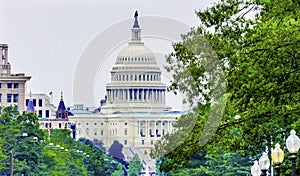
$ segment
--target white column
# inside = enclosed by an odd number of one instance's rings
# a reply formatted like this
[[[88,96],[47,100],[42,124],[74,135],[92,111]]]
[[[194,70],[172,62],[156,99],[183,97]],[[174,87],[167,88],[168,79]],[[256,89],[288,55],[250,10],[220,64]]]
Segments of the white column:
[[[126,100],[126,91],[127,90],[123,89],[123,102],[127,101]]]
[[[140,137],[140,121],[138,121],[138,134]]]
[[[154,121],[154,129],[153,134],[154,132],[155,137],[157,137],[156,128],[157,130],[156,121]]]
[[[146,128],[145,133],[146,138],[148,134],[149,136],[149,128],[148,124],[149,126],[148,121],[145,121]]]
[[[128,88],[127,90],[127,102],[131,101],[130,100],[130,93]]]
[[[119,97],[119,101],[122,102],[123,100],[123,90],[121,89],[119,89],[120,96]]]
[[[162,95],[163,91],[161,89],[159,95],[160,95],[159,98],[159,102],[162,103]]]

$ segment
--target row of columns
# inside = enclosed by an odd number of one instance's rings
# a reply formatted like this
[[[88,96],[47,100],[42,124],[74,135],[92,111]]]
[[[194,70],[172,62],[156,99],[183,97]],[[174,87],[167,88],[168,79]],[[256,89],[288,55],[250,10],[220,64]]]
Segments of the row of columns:
[[[112,103],[113,102],[148,102],[161,103],[165,103],[165,98],[166,90],[164,89],[107,89],[107,101]]]
[[[112,74],[111,82],[112,80],[112,82],[119,81],[161,81],[161,79],[160,74],[137,74],[139,75],[133,74]]]
[[[162,134],[162,130],[165,130],[165,134],[168,132],[172,132],[171,131],[173,128],[173,124],[172,124],[174,121],[137,121],[137,126],[138,126],[137,130],[137,134],[143,137],[149,136],[152,137],[157,136],[155,137],[160,137],[164,134]],[[162,123],[166,123],[165,124],[163,127]],[[158,122],[161,124],[157,125]],[[152,123],[154,125],[149,125]],[[150,135],[150,131],[151,129],[151,133]]]

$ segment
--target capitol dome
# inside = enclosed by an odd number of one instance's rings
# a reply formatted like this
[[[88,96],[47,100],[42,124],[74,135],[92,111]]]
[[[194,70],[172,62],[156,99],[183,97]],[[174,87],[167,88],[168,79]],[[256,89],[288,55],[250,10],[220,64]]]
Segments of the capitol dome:
[[[117,58],[117,62],[121,62],[126,63],[134,62],[138,61],[143,62],[155,62],[155,57],[151,50],[142,43],[129,43],[129,45],[122,50],[118,55]]]
[[[111,71],[111,82],[106,85],[106,90],[107,94],[106,105],[100,108],[102,113],[127,112],[157,112],[166,110],[165,98],[166,88],[165,84],[161,82],[161,72],[160,68],[157,64],[155,56],[153,52],[149,48],[145,46],[141,39],[141,29],[138,23],[138,16],[136,11],[134,24],[131,30],[132,32],[132,36],[131,40],[128,44],[116,57],[116,61]]]

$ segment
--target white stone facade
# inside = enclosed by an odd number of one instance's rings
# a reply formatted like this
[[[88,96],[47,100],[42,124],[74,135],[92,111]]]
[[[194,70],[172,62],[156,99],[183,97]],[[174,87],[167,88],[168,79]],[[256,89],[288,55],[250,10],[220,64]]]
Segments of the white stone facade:
[[[6,44],[0,44],[0,61],[1,59],[0,66],[0,105],[3,107],[13,105],[17,105],[20,113],[24,113],[25,109],[24,107],[26,82],[30,80],[32,78],[29,76],[25,76],[25,74],[23,73],[11,73],[11,66],[8,61],[8,45]]]

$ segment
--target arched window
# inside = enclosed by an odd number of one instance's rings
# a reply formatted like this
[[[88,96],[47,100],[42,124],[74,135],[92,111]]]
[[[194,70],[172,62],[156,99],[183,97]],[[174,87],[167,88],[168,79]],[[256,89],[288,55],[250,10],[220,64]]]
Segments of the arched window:
[[[59,128],[61,128],[61,123],[59,123]]]

